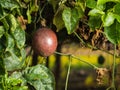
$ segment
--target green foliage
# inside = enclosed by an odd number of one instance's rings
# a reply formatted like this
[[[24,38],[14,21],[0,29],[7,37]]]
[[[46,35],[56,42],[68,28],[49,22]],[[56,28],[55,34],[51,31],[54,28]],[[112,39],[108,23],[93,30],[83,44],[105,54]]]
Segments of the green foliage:
[[[53,21],[53,24],[57,27],[57,31],[58,31],[65,27],[64,22],[62,16],[63,11],[65,7],[66,6],[62,4],[58,7],[60,8],[56,11]]]
[[[55,80],[52,73],[51,73],[49,69],[48,69],[43,65],[39,65],[38,63],[38,65],[31,67],[25,69],[24,74],[25,75],[23,75],[27,82],[28,83],[33,86],[36,90],[55,90]]]
[[[42,2],[41,0],[0,0],[0,71],[1,69],[0,76],[0,90],[28,90],[32,87],[33,87],[37,90],[55,90],[55,82],[54,77],[50,71],[49,69],[42,65],[38,65],[26,68],[25,65],[26,56],[25,47],[29,44],[26,42],[26,38],[28,34],[25,34],[29,31],[25,32],[26,31],[22,29],[22,25],[25,25],[27,28],[32,29],[26,26],[25,19],[27,22],[28,26],[34,24],[33,28],[35,31],[38,24],[38,27],[41,23],[41,20],[43,20],[43,17],[46,18],[46,16],[41,17],[42,11],[46,12],[48,11],[44,11],[48,3],[52,5],[54,13],[52,13],[53,17],[53,22],[49,22],[46,20],[47,23],[50,23],[49,27],[53,24],[56,26],[58,33],[61,29],[66,28],[68,34],[72,34],[78,27],[80,23],[78,22],[81,22],[89,26],[89,27],[92,31],[102,29],[102,30],[106,37],[111,43],[115,44],[119,44],[120,42],[120,0],[67,0],[62,0],[64,1],[59,0],[55,1],[56,0],[46,0],[46,2]],[[19,22],[18,18],[22,16],[23,17]],[[33,30],[29,30],[30,33],[33,33]],[[44,21],[45,25],[47,24]],[[43,6],[41,5],[44,4]],[[11,72],[10,74],[8,73]]]
[[[62,15],[63,15],[63,19],[65,23],[65,25],[67,29],[69,34],[70,34],[74,31],[76,27],[75,27],[78,23],[79,20],[77,16],[73,16],[76,15],[78,15],[73,13],[73,12],[77,13],[76,9],[65,8]]]
[[[111,42],[115,44],[119,44],[120,42],[120,23],[116,21],[115,20],[114,24],[110,25],[112,26],[105,27],[105,32],[106,36]]]
[[[103,25],[105,33],[106,36],[108,40],[115,44],[119,44],[119,29],[120,15],[119,16],[120,12],[119,14],[120,1],[118,0],[98,0],[97,3],[96,7],[94,7],[94,8],[89,5],[91,4],[86,5],[90,8],[92,8],[89,12],[89,17],[90,15],[89,22],[88,20],[90,28],[94,30],[97,29],[99,29],[101,24],[102,25]],[[102,5],[105,7],[103,8],[98,7],[100,6]],[[109,4],[109,8],[108,6]],[[118,21],[115,21],[116,20]]]
[[[76,6],[78,7],[72,8],[66,7],[63,12],[62,15],[63,20],[67,29],[68,33],[69,34],[73,33],[77,26],[80,18],[83,16],[83,12],[81,8],[82,7]]]
[[[16,1],[18,0],[12,0],[14,1],[8,0],[0,0],[0,4],[2,7],[2,8],[10,10],[10,11],[16,8],[19,8],[20,6],[18,2]]]
[[[108,2],[115,2],[115,3],[119,2],[120,4],[120,1],[118,0],[98,0],[97,3],[98,4],[104,4]]]
[[[86,6],[89,8],[95,8],[97,4],[98,3],[94,0],[86,0]]]
[[[113,24],[115,19],[114,14],[112,12],[108,12],[108,13],[102,16],[103,25],[106,27],[107,26],[109,26]]]
[[[99,16],[91,16],[89,19],[88,24],[91,30],[95,30],[99,28],[100,28],[102,21],[101,20],[101,16],[97,15]]]
[[[3,26],[0,26],[0,38],[4,35],[5,31]]]
[[[34,66],[29,68],[24,68],[24,63],[26,59],[25,44],[26,38],[25,33],[26,32],[22,29],[20,21],[19,22],[17,18],[21,16],[18,15],[22,15],[23,11],[21,10],[26,9],[26,14],[28,19],[28,23],[30,23],[34,22],[32,15],[33,12],[37,12],[38,11],[38,7],[37,2],[34,2],[34,0],[25,1],[26,3],[23,4],[20,0],[1,0],[0,3],[0,11],[1,9],[0,16],[0,71],[1,69],[0,76],[0,90],[27,90],[32,86],[33,87],[37,90],[54,90],[55,86],[55,82],[54,78],[52,74],[45,66],[41,65]],[[24,7],[24,4],[25,4],[28,3],[30,4],[26,7]],[[27,84],[29,83],[31,86],[28,87]],[[10,70],[11,74],[8,74]],[[16,70],[20,70],[20,72],[19,72]]]
[[[28,23],[30,23],[34,22],[34,18],[33,20],[32,15],[33,12],[37,12],[39,8],[37,4],[38,3],[33,0],[29,1],[26,1],[30,3],[28,6],[26,13],[28,21]]]
[[[79,22],[80,18],[82,18],[84,14],[85,6],[84,0],[80,0],[79,2],[79,0],[75,3],[74,7],[69,7],[64,4],[66,2],[62,3],[63,2],[59,3],[59,7],[56,11],[54,8],[55,14],[53,21],[53,24],[56,25],[57,29],[57,31],[61,30],[62,28],[66,27],[68,34],[72,34],[75,30],[76,29]],[[56,3],[51,0],[50,1],[50,3],[53,3],[51,4]],[[52,6],[55,7],[57,6]]]

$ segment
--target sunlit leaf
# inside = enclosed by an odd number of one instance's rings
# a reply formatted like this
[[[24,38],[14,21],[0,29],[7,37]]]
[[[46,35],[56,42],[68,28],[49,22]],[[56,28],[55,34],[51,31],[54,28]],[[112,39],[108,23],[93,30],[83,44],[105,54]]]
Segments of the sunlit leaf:
[[[104,15],[105,13],[103,11],[96,8],[95,8],[91,10],[90,11],[88,15],[93,16]]]
[[[104,4],[108,2],[115,2],[115,3],[119,2],[120,4],[120,0],[98,0],[97,3],[98,4]]]
[[[15,16],[11,14],[10,14],[6,17],[8,24],[9,22],[9,26],[11,27],[9,27],[12,33],[13,32],[16,30],[18,24],[17,23]]]
[[[120,22],[119,24],[116,20],[111,26],[107,27],[104,28],[104,30],[105,34],[109,41],[113,43],[114,44],[119,44],[120,42]]]
[[[115,19],[115,17],[113,13],[112,12],[108,12],[107,14],[102,16],[102,19],[104,26],[109,26],[113,24]]]
[[[26,82],[22,75],[22,72],[18,72],[16,71],[14,72],[8,77],[7,82],[7,87],[8,85],[11,89],[12,86],[12,90],[28,90],[28,87],[24,84],[26,84]]]
[[[30,67],[26,69],[24,73],[24,78],[28,81],[26,82],[33,86],[36,90],[55,90],[55,89],[54,85],[55,87],[55,81],[53,75],[50,70],[43,65],[35,65],[37,66]]]

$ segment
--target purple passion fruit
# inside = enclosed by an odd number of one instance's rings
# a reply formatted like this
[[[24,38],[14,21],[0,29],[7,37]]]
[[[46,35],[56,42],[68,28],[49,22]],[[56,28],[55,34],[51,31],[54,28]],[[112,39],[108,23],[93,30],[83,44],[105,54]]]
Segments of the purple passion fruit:
[[[41,28],[39,29],[34,33],[32,41],[32,47],[34,50],[34,52],[42,56],[46,57],[54,53],[57,47],[58,42],[57,41],[57,36],[56,35],[51,29],[47,28]]]

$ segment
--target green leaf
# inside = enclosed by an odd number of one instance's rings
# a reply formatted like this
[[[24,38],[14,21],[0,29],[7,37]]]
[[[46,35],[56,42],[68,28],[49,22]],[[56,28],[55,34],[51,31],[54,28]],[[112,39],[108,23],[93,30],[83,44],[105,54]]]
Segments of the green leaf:
[[[10,71],[22,68],[21,62],[20,58],[19,58],[15,55],[16,54],[11,51],[8,52],[6,52],[4,56],[4,61],[6,69],[6,70]]]
[[[55,90],[55,86],[54,88],[55,84],[55,80],[53,76],[53,75],[50,70],[43,65],[35,65],[37,66],[30,67],[25,70],[24,75],[23,75],[27,82],[31,85],[37,90]]]
[[[28,9],[26,13],[28,21],[28,23],[31,23],[32,22],[31,17],[32,19],[31,14],[29,8]]]
[[[15,40],[17,47],[21,49],[24,45],[25,43],[25,31],[23,30],[22,29],[16,18],[11,14],[7,16],[7,20],[9,23],[10,28],[10,32],[13,36]]]
[[[12,90],[28,90],[28,87],[24,86],[15,86],[15,88],[14,86]]]
[[[14,15],[13,14],[9,14],[6,18],[8,23],[9,23],[9,27],[12,33],[13,32],[16,30],[16,29],[18,25],[17,21]]]
[[[64,22],[62,18],[62,14],[65,6],[62,4],[59,6],[59,8],[56,13],[53,19],[53,24],[57,27],[57,31],[62,30],[60,29],[64,28],[65,24],[64,26]]]
[[[9,78],[13,78],[22,80],[21,85],[22,87],[22,85],[26,85],[27,82],[26,81],[23,77],[23,73],[20,71],[14,71],[9,77]]]
[[[0,56],[0,71],[1,69],[0,74],[0,82],[1,80],[4,76],[6,73],[4,62],[3,58]]]
[[[6,33],[5,35],[6,37],[6,51],[9,51],[13,49],[15,45],[15,43],[13,37],[9,34]]]
[[[1,19],[2,24],[3,22],[4,28],[7,32],[9,29],[9,25],[6,19],[7,18],[2,18],[4,19]]]
[[[107,27],[104,28],[104,30],[105,34],[109,41],[113,43],[114,44],[119,44],[120,42],[120,22],[119,24],[116,20],[111,26]]]
[[[79,8],[80,12],[83,11],[84,12],[86,8],[86,4],[85,0],[78,0],[77,2],[76,0],[75,7],[77,6]]]
[[[86,6],[90,8],[95,8],[97,4],[98,3],[94,0],[86,0]]]
[[[104,15],[105,13],[103,11],[96,8],[95,8],[91,10],[90,11],[88,14],[88,15],[93,16]]]
[[[5,90],[4,83],[5,85],[5,75],[0,75],[0,90]]]
[[[4,51],[6,49],[4,47],[4,43],[2,39],[0,39],[0,52],[1,56]]]
[[[93,30],[95,30],[99,28],[100,28],[102,21],[101,20],[101,16],[97,15],[99,16],[90,16],[88,23],[89,27]]]
[[[20,79],[22,76],[22,72],[19,72],[15,71],[8,77],[11,78]]]
[[[102,16],[102,19],[104,26],[109,26],[113,24],[115,19],[115,17],[113,13],[112,12],[108,12],[107,14]]]
[[[5,32],[4,27],[2,26],[0,26],[0,39],[2,37]]]
[[[11,33],[13,34],[13,35],[18,48],[20,49],[24,47],[25,41],[25,31],[20,28],[22,27],[17,27],[15,31]]]
[[[18,2],[16,1],[18,0],[0,0],[0,5],[5,9],[12,10],[16,8],[19,8],[20,6]]]
[[[28,90],[28,87],[26,86],[26,82],[22,75],[22,72],[19,72],[15,71],[7,78],[6,83],[7,81],[7,88],[8,86],[10,90]]]
[[[0,57],[0,90],[4,90],[5,78],[6,71],[3,58],[1,57],[2,55]]]
[[[104,11],[106,8],[106,4],[103,5],[99,4],[101,5],[97,5],[96,8],[102,11]]]
[[[1,9],[0,14],[0,21],[4,16],[4,12],[2,6],[0,4],[0,11]]]
[[[65,8],[62,14],[62,17],[65,24],[65,26],[67,29],[68,34],[69,34],[73,33],[76,28],[78,23],[80,19],[83,15],[83,13],[82,9],[79,8],[81,7],[71,8],[73,9],[66,7],[68,8]]]
[[[120,15],[116,14],[114,14],[114,16],[119,23],[120,23]]]
[[[116,14],[120,15],[120,3],[117,3],[113,8],[113,12]]]
[[[60,1],[61,0],[48,0],[48,1],[53,7],[55,13],[56,9],[56,8],[58,4]]]
[[[120,0],[98,0],[97,2],[98,6],[100,4],[104,4],[108,2],[113,2],[117,3],[118,1],[120,4]]]

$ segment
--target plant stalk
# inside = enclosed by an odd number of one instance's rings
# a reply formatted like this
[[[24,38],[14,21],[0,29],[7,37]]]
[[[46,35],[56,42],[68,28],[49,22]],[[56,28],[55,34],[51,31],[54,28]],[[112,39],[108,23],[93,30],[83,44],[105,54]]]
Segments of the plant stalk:
[[[114,45],[114,51],[113,62],[112,75],[112,81],[111,86],[106,89],[107,90],[116,90],[115,83],[115,72],[116,60],[116,45]]]
[[[69,61],[70,59],[69,63],[67,75],[66,79],[65,90],[67,90],[68,86],[68,82],[70,73],[72,60],[71,56],[69,54]]]

